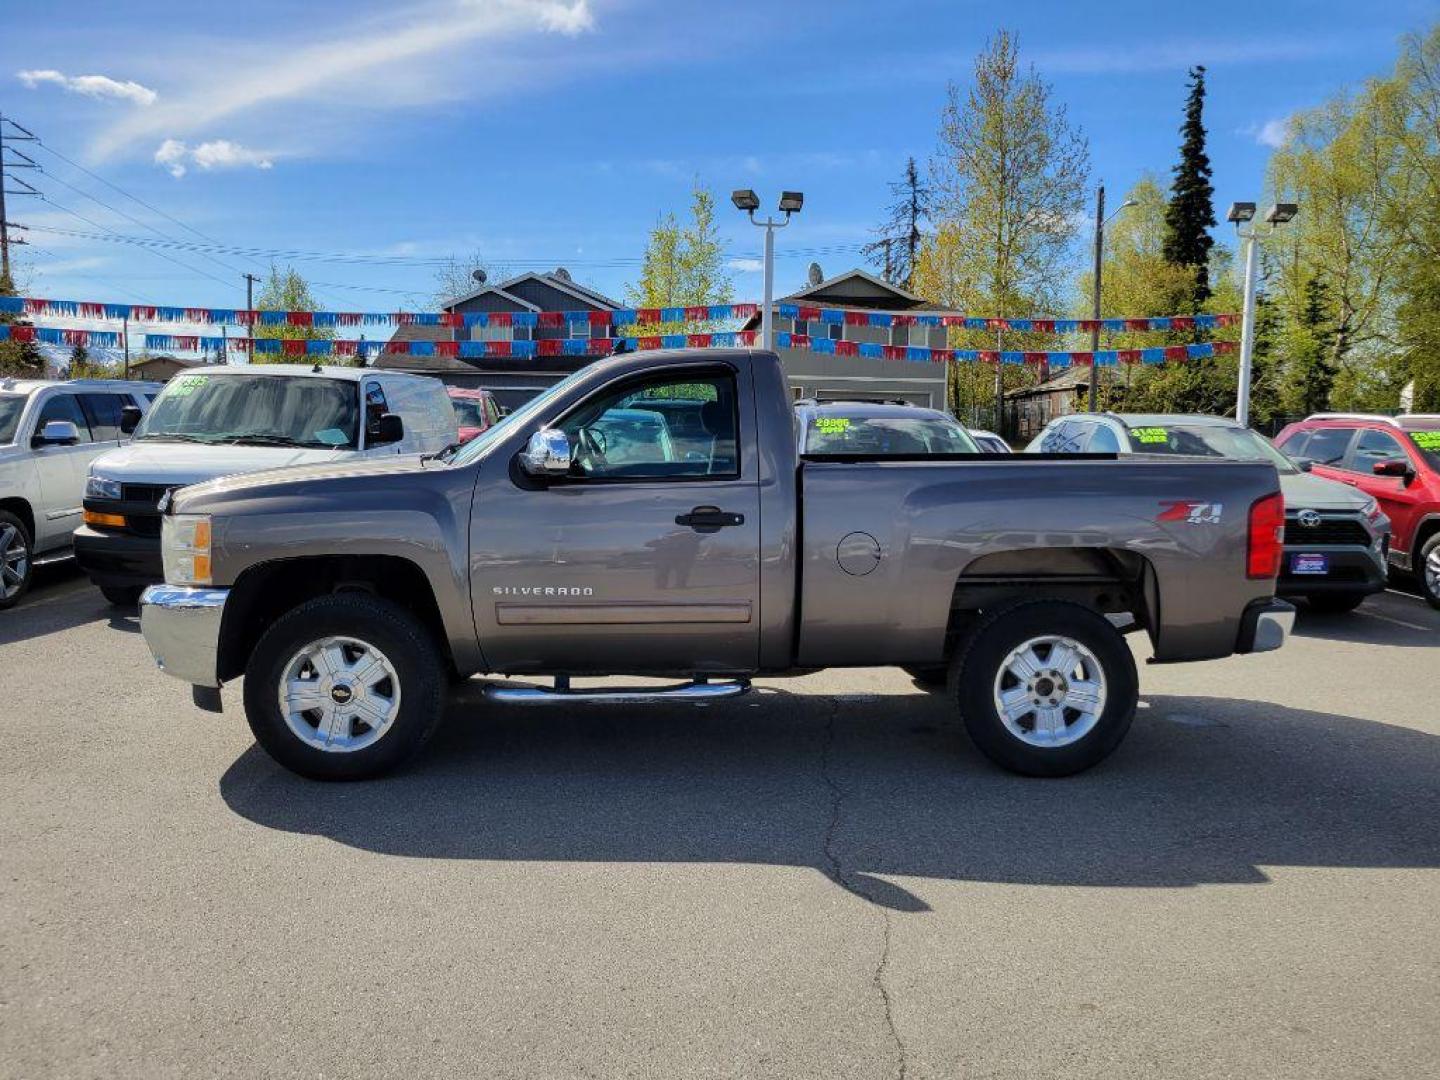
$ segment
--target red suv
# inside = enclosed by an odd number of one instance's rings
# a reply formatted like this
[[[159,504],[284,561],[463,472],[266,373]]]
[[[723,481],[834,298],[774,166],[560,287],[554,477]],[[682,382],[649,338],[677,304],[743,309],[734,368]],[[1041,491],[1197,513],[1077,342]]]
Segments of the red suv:
[[[1392,568],[1415,574],[1425,597],[1432,606],[1440,609],[1440,414],[1410,415],[1395,417],[1348,414],[1318,414],[1283,428],[1274,441],[1292,459],[1319,475],[1355,486],[1376,499],[1393,524],[1389,557]]]
[[[456,415],[460,444],[466,443],[501,420],[503,412],[491,392],[487,390],[454,386],[447,386],[447,391]]]

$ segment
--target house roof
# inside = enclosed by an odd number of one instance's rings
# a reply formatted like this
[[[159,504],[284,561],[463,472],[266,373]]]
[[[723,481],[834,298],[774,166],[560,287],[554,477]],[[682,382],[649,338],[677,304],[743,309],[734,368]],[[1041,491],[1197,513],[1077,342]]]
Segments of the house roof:
[[[1091,381],[1091,368],[1087,365],[1076,364],[1060,372],[1047,380],[1027,389],[1006,392],[1009,397],[1017,397],[1078,389],[1082,387],[1088,388]]]
[[[932,302],[860,268],[852,269],[782,298],[779,302],[797,302],[809,299],[830,290],[839,283],[849,280],[860,279],[891,294],[900,302],[897,306],[908,309],[914,307],[934,307]]]
[[[173,364],[183,367],[191,367],[203,365],[207,361],[199,359],[179,357],[168,354],[159,354],[131,360],[130,365],[131,370],[142,368],[155,363],[166,363]]]
[[[612,309],[622,307],[619,303],[587,287],[553,273],[536,272],[532,271],[513,276],[497,284],[483,284],[467,294],[453,298],[443,305],[447,310],[487,293],[500,293],[508,299],[533,311],[540,311],[538,307],[506,291],[513,285],[528,280],[535,280],[574,297],[586,304]]]

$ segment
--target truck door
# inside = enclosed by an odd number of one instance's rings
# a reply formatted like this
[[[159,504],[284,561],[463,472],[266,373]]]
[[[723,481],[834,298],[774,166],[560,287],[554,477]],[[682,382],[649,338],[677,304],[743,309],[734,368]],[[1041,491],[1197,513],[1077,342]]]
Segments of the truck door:
[[[478,630],[489,666],[499,671],[626,672],[746,672],[757,667],[759,636],[759,486],[751,391],[728,365],[691,365],[646,373],[602,387],[554,424],[566,433],[572,449],[571,476],[552,481],[533,481],[512,469],[476,498],[471,533],[471,579]],[[666,420],[684,414],[685,424]]]

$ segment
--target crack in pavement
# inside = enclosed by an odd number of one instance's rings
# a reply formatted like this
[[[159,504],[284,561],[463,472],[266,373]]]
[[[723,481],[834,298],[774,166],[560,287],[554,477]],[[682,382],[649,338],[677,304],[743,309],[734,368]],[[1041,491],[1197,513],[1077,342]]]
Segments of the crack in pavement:
[[[827,875],[839,886],[862,900],[879,912],[883,921],[882,947],[871,981],[882,1003],[885,1022],[898,1059],[897,1080],[906,1080],[908,1072],[908,1052],[896,1025],[893,1000],[885,980],[890,958],[892,931],[891,912],[860,886],[866,876],[854,880],[835,849],[835,839],[842,817],[842,809],[845,793],[834,777],[832,765],[836,733],[836,721],[840,706],[838,701],[830,699],[826,718],[821,767],[822,779],[831,794],[831,814],[824,838],[823,849],[829,868]]]

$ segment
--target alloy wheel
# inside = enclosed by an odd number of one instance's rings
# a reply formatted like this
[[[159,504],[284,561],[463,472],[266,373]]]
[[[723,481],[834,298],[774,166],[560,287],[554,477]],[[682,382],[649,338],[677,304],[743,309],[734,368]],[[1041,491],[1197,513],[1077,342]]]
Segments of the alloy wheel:
[[[278,689],[279,710],[291,732],[306,745],[330,753],[346,753],[366,749],[390,731],[400,707],[400,681],[394,665],[379,649],[357,638],[338,636],[315,640],[298,651],[285,666]]]
[[[994,704],[1001,722],[1013,736],[1034,747],[1055,748],[1070,745],[1085,737],[1097,725],[1106,703],[1107,687],[1104,669],[1093,652],[1075,639],[1046,634],[1025,641],[1004,658],[994,680]]]

